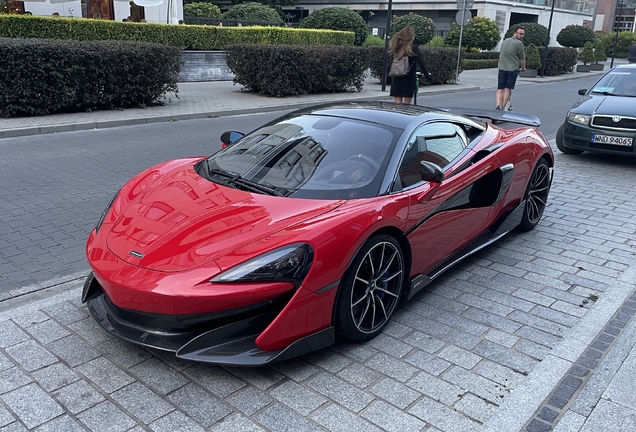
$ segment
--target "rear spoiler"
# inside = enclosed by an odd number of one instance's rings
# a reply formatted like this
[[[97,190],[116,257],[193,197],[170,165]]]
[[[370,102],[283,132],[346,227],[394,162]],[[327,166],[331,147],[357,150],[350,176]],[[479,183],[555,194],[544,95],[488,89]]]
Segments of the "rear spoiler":
[[[437,109],[453,114],[463,115],[464,116],[490,120],[494,123],[506,122],[520,124],[535,127],[539,127],[541,123],[540,119],[534,115],[509,111],[498,110],[480,109],[456,107],[442,107]]]

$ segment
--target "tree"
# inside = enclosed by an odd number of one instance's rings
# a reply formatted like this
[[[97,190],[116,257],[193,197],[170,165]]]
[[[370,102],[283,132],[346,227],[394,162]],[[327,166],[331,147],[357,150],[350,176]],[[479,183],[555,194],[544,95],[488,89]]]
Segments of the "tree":
[[[491,50],[496,47],[500,40],[501,34],[495,21],[486,17],[474,17],[464,27],[462,35],[462,45],[465,49],[476,48],[482,50]],[[457,46],[459,42],[460,25],[452,23],[451,28],[444,40],[447,45],[453,46]]]
[[[530,44],[525,48],[526,65],[527,69],[540,69],[542,65],[541,59],[537,48],[534,44]]]
[[[183,12],[184,16],[217,18],[222,15],[220,10],[218,6],[210,3],[200,2],[196,2],[183,5]]]
[[[604,49],[602,44],[600,43],[599,43],[595,46],[594,51],[595,63],[601,62],[605,62],[607,60],[607,56]]]
[[[525,32],[525,36],[522,41],[524,46],[528,46],[531,43],[538,47],[546,46],[546,41],[548,37],[548,30],[545,26],[541,25],[542,24],[526,22],[513,25],[507,31],[504,38],[506,39],[511,37],[518,28],[524,28]]]
[[[279,15],[276,10],[257,2],[250,2],[238,4],[229,9],[223,16],[223,18],[231,19],[276,22],[282,24],[284,23],[282,19]]]
[[[281,9],[282,6],[294,6],[298,4],[298,0],[261,0],[256,2],[270,7],[277,10]],[[246,2],[243,0],[232,0],[232,4],[240,4]],[[212,0],[221,2],[223,0]]]
[[[426,45],[435,35],[435,27],[433,21],[429,18],[413,13],[409,13],[409,14],[394,18],[391,23],[390,30],[390,34],[393,35],[409,25],[415,29],[415,36],[414,45]]]
[[[592,29],[581,25],[576,25],[572,24],[565,27],[559,32],[556,38],[559,44],[565,47],[579,48],[584,46],[587,41],[594,43],[596,40],[596,35]]]
[[[613,55],[616,57],[623,58],[627,57],[628,50],[630,46],[636,42],[636,33],[632,33],[631,31],[622,31],[618,33],[618,39],[616,45],[616,53]],[[607,55],[612,55],[616,34],[614,31],[599,38]]]
[[[577,59],[581,61],[586,65],[595,61],[593,46],[588,40],[580,51]]]
[[[344,8],[334,7],[326,7],[328,8],[319,9],[311,13],[308,17],[301,21],[300,27],[304,28],[325,29],[345,31],[349,31],[354,32],[355,36],[354,45],[361,46],[366,39],[369,33],[367,25],[365,21],[359,14],[352,10]]]

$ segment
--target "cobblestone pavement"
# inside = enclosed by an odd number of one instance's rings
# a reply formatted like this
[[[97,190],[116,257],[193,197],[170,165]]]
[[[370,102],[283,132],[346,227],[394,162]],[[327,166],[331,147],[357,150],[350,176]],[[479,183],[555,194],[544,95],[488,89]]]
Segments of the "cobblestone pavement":
[[[177,360],[170,354],[143,348],[112,338],[97,325],[79,301],[82,277],[48,290],[0,302],[0,432],[9,431],[305,431],[422,431],[521,430],[569,367],[568,358],[583,351],[599,331],[592,326],[605,311],[633,294],[636,250],[636,191],[636,162],[592,155],[566,156],[557,152],[554,184],[544,219],[532,233],[513,233],[448,272],[400,309],[382,335],[366,344],[340,343],[316,353],[266,367],[253,369],[210,366]],[[574,389],[588,399],[578,399],[565,415],[562,430],[578,430],[600,397],[596,388]],[[583,430],[594,430],[603,413],[599,411]],[[606,399],[601,399],[601,409],[616,410]]]

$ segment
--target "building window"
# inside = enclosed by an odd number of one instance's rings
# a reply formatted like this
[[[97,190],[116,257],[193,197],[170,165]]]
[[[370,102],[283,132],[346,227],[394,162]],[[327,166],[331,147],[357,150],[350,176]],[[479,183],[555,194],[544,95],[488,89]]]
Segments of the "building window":
[[[130,4],[130,16],[134,22],[145,22],[145,11],[143,6],[139,6],[135,4],[132,0],[129,4]]]
[[[5,14],[25,14],[25,9],[24,2],[20,1],[10,0],[0,0],[0,13]]]
[[[99,19],[108,20],[114,20],[114,9],[113,0],[81,0],[82,14],[83,18]]]

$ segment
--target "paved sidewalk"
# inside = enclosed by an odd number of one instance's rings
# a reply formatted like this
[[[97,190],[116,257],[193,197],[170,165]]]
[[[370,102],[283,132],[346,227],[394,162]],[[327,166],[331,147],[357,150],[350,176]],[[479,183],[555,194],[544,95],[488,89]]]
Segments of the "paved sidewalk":
[[[300,108],[320,103],[351,100],[392,100],[389,95],[389,85],[383,93],[378,79],[368,77],[362,91],[355,92],[294,96],[282,98],[264,96],[242,91],[242,86],[225,81],[179,84],[179,99],[170,94],[164,106],[63,114],[33,117],[0,118],[0,138],[8,137],[141,124],[160,122],[263,112]],[[420,89],[421,95],[469,91],[481,89],[496,88],[497,78],[497,69],[462,71],[458,84],[428,86]],[[555,77],[519,78],[516,85],[526,85],[575,79],[592,75],[599,75],[604,72],[571,73]]]
[[[632,220],[636,199],[633,190],[618,179],[636,179],[633,165],[596,164],[597,176],[605,180],[596,192],[579,186],[588,177],[589,159],[556,154],[558,165],[569,177],[557,179],[550,201],[550,215],[531,235],[506,237],[499,246],[488,249],[440,279],[435,288],[405,305],[382,336],[366,344],[341,344],[295,360],[260,369],[224,368],[194,364],[111,338],[93,320],[79,300],[84,273],[42,283],[45,289],[0,301],[0,432],[19,431],[280,431],[447,431],[478,430],[498,432],[529,431],[636,431],[636,398],[632,382],[636,371],[636,226]],[[376,80],[370,80],[362,92],[277,99],[250,94],[227,82],[180,84],[180,99],[161,107],[0,120],[0,138],[5,137],[287,109],[336,100],[387,99]],[[496,86],[496,69],[462,72],[459,84],[422,88],[425,93],[467,91]],[[519,79],[518,86],[591,76],[574,73],[559,77]]]

